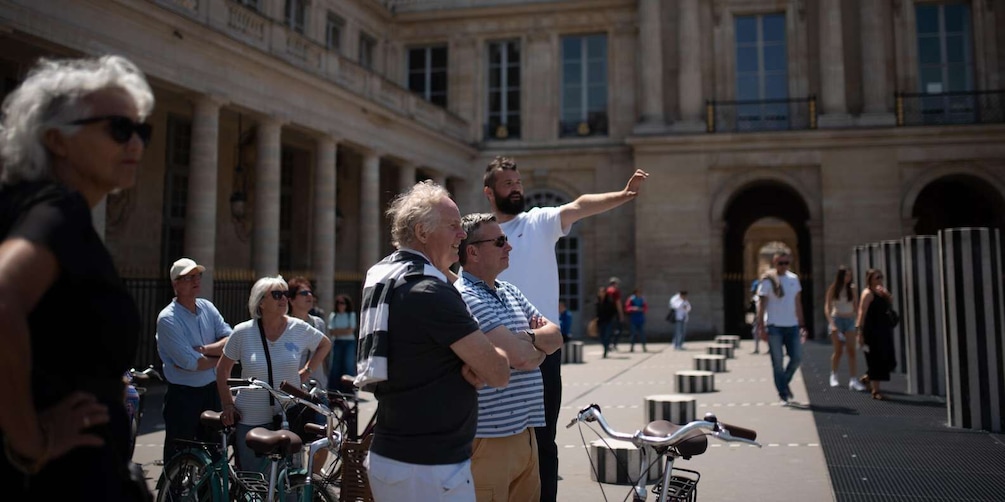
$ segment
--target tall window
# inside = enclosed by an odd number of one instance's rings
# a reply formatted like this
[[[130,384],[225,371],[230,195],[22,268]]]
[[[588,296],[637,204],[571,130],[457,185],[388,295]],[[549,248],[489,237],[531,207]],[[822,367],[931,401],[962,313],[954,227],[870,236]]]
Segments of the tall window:
[[[285,17],[285,24],[296,32],[303,34],[305,30],[306,22],[306,10],[307,12],[306,0],[286,0]]]
[[[485,137],[493,139],[519,138],[521,133],[520,118],[520,46],[518,40],[488,43],[488,119]]]
[[[408,89],[418,94],[428,101],[443,107],[447,107],[447,46],[441,46],[411,48],[408,52]]]
[[[787,58],[785,14],[767,14],[752,16],[739,16],[735,18],[736,60],[736,101],[753,101],[782,100],[788,98]],[[787,103],[753,103],[737,105],[737,130],[789,129],[789,109]]]
[[[344,19],[333,13],[329,12],[327,16],[325,32],[326,46],[329,50],[332,50],[338,53],[341,53],[342,41],[342,34],[344,31],[345,23]]]
[[[572,136],[606,135],[608,131],[607,96],[607,36],[602,35],[568,36],[562,38],[561,45],[562,70],[560,136]]]
[[[191,123],[189,119],[169,114],[167,122],[167,140],[163,205],[161,258],[161,268],[163,269],[184,255],[185,222],[188,194],[188,183],[190,168]]]
[[[376,46],[376,39],[366,33],[360,32],[359,38],[358,57],[358,63],[365,68],[373,70],[373,65],[374,53]]]
[[[918,43],[919,79],[920,92],[932,94],[936,93],[966,91],[973,91],[973,64],[971,44],[971,30],[970,7],[965,3],[953,3],[951,4],[919,4],[915,6]]]

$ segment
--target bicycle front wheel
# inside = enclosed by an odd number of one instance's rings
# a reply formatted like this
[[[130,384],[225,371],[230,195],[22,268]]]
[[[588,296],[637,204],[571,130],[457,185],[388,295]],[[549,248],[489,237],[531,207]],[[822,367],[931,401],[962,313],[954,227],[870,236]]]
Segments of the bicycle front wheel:
[[[331,491],[330,486],[320,475],[313,474],[311,478],[311,483],[312,491],[311,502],[338,502],[338,496]],[[286,498],[289,500],[303,501],[303,492],[306,486],[306,476],[302,474],[290,476],[289,482],[290,486],[289,493],[292,496]]]
[[[213,494],[208,472],[210,464],[205,457],[191,452],[182,452],[175,456],[165,465],[157,486],[156,502],[207,501],[213,500]]]

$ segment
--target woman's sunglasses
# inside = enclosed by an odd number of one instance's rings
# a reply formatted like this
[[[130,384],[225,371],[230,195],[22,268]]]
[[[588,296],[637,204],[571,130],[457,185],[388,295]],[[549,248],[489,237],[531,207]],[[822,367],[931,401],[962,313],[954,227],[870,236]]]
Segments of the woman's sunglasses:
[[[82,125],[107,121],[109,134],[113,141],[123,145],[129,142],[134,133],[139,137],[145,147],[148,145],[152,134],[152,126],[149,124],[136,122],[126,116],[114,115],[107,115],[77,120],[70,123],[72,125]]]
[[[271,290],[269,293],[274,300],[280,300],[283,298],[290,298],[293,296],[290,291],[286,290]]]
[[[313,295],[312,291],[308,290],[300,290],[295,294],[301,296],[308,297]]]
[[[497,247],[501,248],[505,246],[508,242],[508,238],[505,234],[493,239],[487,239],[475,241],[468,243],[468,245],[473,245],[488,242],[492,242]]]

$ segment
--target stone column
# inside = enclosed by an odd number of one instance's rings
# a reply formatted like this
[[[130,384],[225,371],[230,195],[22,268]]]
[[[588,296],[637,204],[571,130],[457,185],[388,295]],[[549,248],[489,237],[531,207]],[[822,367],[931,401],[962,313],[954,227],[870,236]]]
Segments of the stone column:
[[[851,126],[850,117],[847,112],[844,63],[843,56],[842,24],[840,0],[820,0],[820,55],[822,115],[818,119],[818,127],[823,128],[838,128]]]
[[[282,121],[275,117],[266,117],[257,126],[257,158],[255,168],[255,186],[253,216],[253,262],[256,279],[267,276],[274,276],[278,274],[279,248],[279,227],[281,168],[281,131]]]
[[[636,132],[654,132],[663,130],[665,126],[663,88],[662,42],[661,17],[661,6],[662,0],[638,0],[639,47],[642,95],[641,112],[641,122],[636,128]]]
[[[986,430],[999,433],[1005,431],[1005,334],[1005,311],[1002,307],[1003,289],[1001,273],[1003,269],[1000,231],[996,229],[978,228],[960,228],[939,231],[939,236],[946,357],[948,417],[950,427]]]
[[[380,226],[380,195],[379,191],[380,179],[380,156],[378,152],[368,149],[364,154],[360,184],[360,268],[365,271],[379,260]]]
[[[682,132],[706,132],[706,125],[703,119],[704,107],[701,64],[702,58],[702,50],[698,0],[679,0],[678,4],[679,8],[678,16],[680,41],[678,47],[679,63],[678,86],[681,120],[674,124],[674,130]]]
[[[399,193],[404,193],[415,185],[416,181],[416,169],[414,164],[402,164],[399,169]]]
[[[191,153],[185,221],[184,254],[206,268],[202,281],[202,297],[213,300],[213,274],[215,262],[216,226],[218,208],[217,197],[219,166],[219,118],[221,101],[211,96],[203,95],[197,97],[194,102],[191,142]],[[181,257],[170,257],[171,262]]]
[[[904,297],[905,311],[902,316],[908,336],[907,356],[904,362],[908,372],[908,392],[921,395],[945,396],[946,373],[945,368],[945,341],[943,335],[943,313],[940,299],[941,287],[938,259],[938,239],[934,236],[912,236],[903,238],[904,284]]]
[[[887,108],[888,89],[886,61],[887,51],[887,33],[892,27],[883,1],[861,1],[860,7],[861,45],[862,71],[864,106],[863,113],[858,120],[860,126],[895,126],[895,115]]]
[[[313,253],[314,290],[318,299],[318,306],[326,312],[331,312],[333,308],[335,259],[336,255],[336,236],[335,232],[337,167],[336,162],[337,143],[330,135],[318,139],[314,181],[314,208]]]
[[[431,173],[431,177],[434,182],[438,185],[442,187],[446,188],[446,184],[447,178],[446,174],[438,171],[436,171]]]

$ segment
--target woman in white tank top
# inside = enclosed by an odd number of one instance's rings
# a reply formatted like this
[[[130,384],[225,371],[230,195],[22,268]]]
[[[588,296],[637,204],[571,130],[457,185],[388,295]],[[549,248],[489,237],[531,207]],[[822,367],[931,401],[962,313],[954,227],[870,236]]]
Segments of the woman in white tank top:
[[[847,351],[848,356],[849,376],[849,390],[862,391],[866,389],[856,378],[856,336],[855,321],[858,308],[858,301],[849,267],[841,266],[838,270],[835,280],[827,290],[825,302],[825,315],[828,320],[829,327],[834,349],[831,360],[830,386],[835,387],[839,386],[839,380],[837,376],[837,370],[843,352]]]

